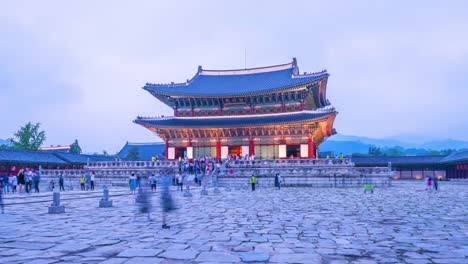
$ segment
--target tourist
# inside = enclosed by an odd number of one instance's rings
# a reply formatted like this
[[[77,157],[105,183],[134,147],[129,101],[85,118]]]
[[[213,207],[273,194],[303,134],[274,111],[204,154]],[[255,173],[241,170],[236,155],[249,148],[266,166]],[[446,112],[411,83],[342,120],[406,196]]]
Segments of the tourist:
[[[438,191],[438,180],[437,176],[434,176],[433,179],[433,187],[435,191]]]
[[[179,174],[177,177],[178,188],[180,188],[181,193],[183,190],[183,179],[182,175]]]
[[[151,190],[152,192],[156,192],[157,184],[157,178],[154,173],[153,173],[150,177],[149,181],[151,185]]]
[[[80,179],[80,186],[82,191],[86,190],[85,189],[85,177],[83,174]]]
[[[167,223],[167,214],[174,209],[173,201],[172,198],[169,187],[171,184],[171,177],[169,176],[169,172],[165,172],[167,173],[162,177],[161,182],[161,196],[162,218],[162,228],[165,229],[169,229],[170,227]]]
[[[147,217],[148,221],[152,221],[151,217],[152,201],[150,193],[147,191],[147,187],[145,186],[142,186],[138,187],[138,201],[137,203],[139,211],[142,214],[147,214]]]
[[[64,179],[63,174],[60,174],[59,179],[59,191],[65,191],[64,186]]]
[[[24,185],[25,187],[25,176],[24,169],[20,169],[20,170],[17,175],[17,179],[19,188],[17,189],[19,189],[19,193],[22,193],[23,187]]]
[[[38,172],[34,172],[33,176],[34,190],[35,193],[39,193],[39,189],[40,177],[40,171],[36,171]]]
[[[49,191],[52,191],[53,192],[55,187],[55,183],[54,180],[51,180],[49,184]]]
[[[0,181],[0,202],[1,214],[4,214],[4,210],[3,197],[3,181]]]
[[[278,179],[279,174],[277,173],[275,176],[274,182],[274,186],[277,187],[278,187],[279,183],[279,177]]]
[[[86,191],[90,190],[91,184],[91,175],[88,171],[85,176],[86,190]]]
[[[282,181],[283,181],[281,175],[278,174],[278,189],[280,190],[281,189]]]
[[[427,185],[426,190],[431,191],[432,187],[432,181],[431,177],[427,177],[426,182]]]
[[[129,185],[131,193],[134,194],[136,193],[137,183],[137,178],[136,178],[134,173],[133,172],[129,178]]]
[[[151,159],[151,160],[153,163],[156,162],[156,157],[154,155]]]
[[[17,176],[15,175],[11,176],[10,178],[12,189],[12,193],[15,193],[17,190],[17,183],[18,185]]]
[[[3,185],[4,193],[9,193],[10,189],[9,176],[7,175],[2,176],[4,177],[0,177],[0,181],[3,181]]]
[[[252,191],[255,191],[255,186],[257,182],[257,180],[255,176],[253,175],[252,175],[250,180],[251,184]]]
[[[90,177],[90,182],[91,190],[94,190],[95,184],[95,175],[94,171],[92,171]]]
[[[32,172],[29,168],[26,169],[25,178],[25,185],[26,193],[29,193],[31,190],[32,174],[31,176]]]

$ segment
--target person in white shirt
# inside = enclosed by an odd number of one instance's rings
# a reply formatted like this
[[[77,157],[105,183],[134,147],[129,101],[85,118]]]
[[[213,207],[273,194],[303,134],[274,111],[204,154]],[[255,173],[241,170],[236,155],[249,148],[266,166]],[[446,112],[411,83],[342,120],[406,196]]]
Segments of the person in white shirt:
[[[94,171],[92,172],[91,173],[90,180],[90,184],[91,190],[94,190],[95,182],[95,175]]]

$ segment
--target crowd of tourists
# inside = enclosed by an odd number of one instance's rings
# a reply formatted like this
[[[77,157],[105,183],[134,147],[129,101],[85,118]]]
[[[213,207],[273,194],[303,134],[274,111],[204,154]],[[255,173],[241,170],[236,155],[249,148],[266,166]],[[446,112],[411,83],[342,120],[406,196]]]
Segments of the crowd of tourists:
[[[80,190],[85,191],[89,191],[89,190],[93,191],[95,188],[95,179],[96,177],[94,171],[90,171],[92,172],[88,172],[80,176]]]
[[[0,182],[3,193],[29,193],[36,192],[36,193],[40,192],[40,185],[41,175],[39,170],[35,170],[30,168],[25,168],[20,170],[16,175],[10,176],[5,175],[2,177],[0,177]]]

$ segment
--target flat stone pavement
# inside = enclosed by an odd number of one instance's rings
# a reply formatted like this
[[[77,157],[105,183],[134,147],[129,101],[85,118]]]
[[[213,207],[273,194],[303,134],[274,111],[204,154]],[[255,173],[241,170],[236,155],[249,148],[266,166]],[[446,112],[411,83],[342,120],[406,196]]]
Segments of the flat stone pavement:
[[[0,263],[238,263],[246,262],[263,263],[468,263],[468,206],[467,199],[468,183],[440,182],[441,191],[437,193],[424,191],[423,182],[399,182],[386,189],[376,189],[374,194],[364,194],[362,189],[298,188],[269,189],[261,188],[254,192],[245,189],[228,192],[221,188],[221,194],[215,194],[211,188],[208,196],[200,196],[200,189],[193,190],[193,198],[186,198],[174,190],[175,201],[178,209],[169,214],[171,229],[162,229],[160,220],[159,193],[153,197],[153,221],[148,221],[145,216],[137,213],[134,197],[125,189],[111,189],[115,206],[111,208],[98,208],[100,191],[90,192],[73,191],[61,194],[67,213],[55,215],[46,214],[52,197],[51,193],[29,196],[7,195],[6,213],[0,216]]]

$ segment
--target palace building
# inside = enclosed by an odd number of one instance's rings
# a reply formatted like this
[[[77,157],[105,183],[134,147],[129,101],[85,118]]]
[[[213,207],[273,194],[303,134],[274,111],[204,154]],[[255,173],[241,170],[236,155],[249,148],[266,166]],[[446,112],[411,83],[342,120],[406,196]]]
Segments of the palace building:
[[[206,70],[199,66],[197,72],[193,78],[183,83],[157,84],[147,83],[143,88],[164,103],[174,109],[174,116],[165,116],[156,118],[138,117],[134,122],[143,126],[159,135],[165,142],[166,158],[170,160],[182,157],[192,158],[205,156],[224,158],[228,155],[253,156],[262,159],[303,158],[316,158],[318,146],[328,137],[334,133],[333,123],[337,113],[326,97],[327,80],[330,75],[325,71],[300,74],[296,59],[294,57],[291,63],[265,67],[235,70]]]

